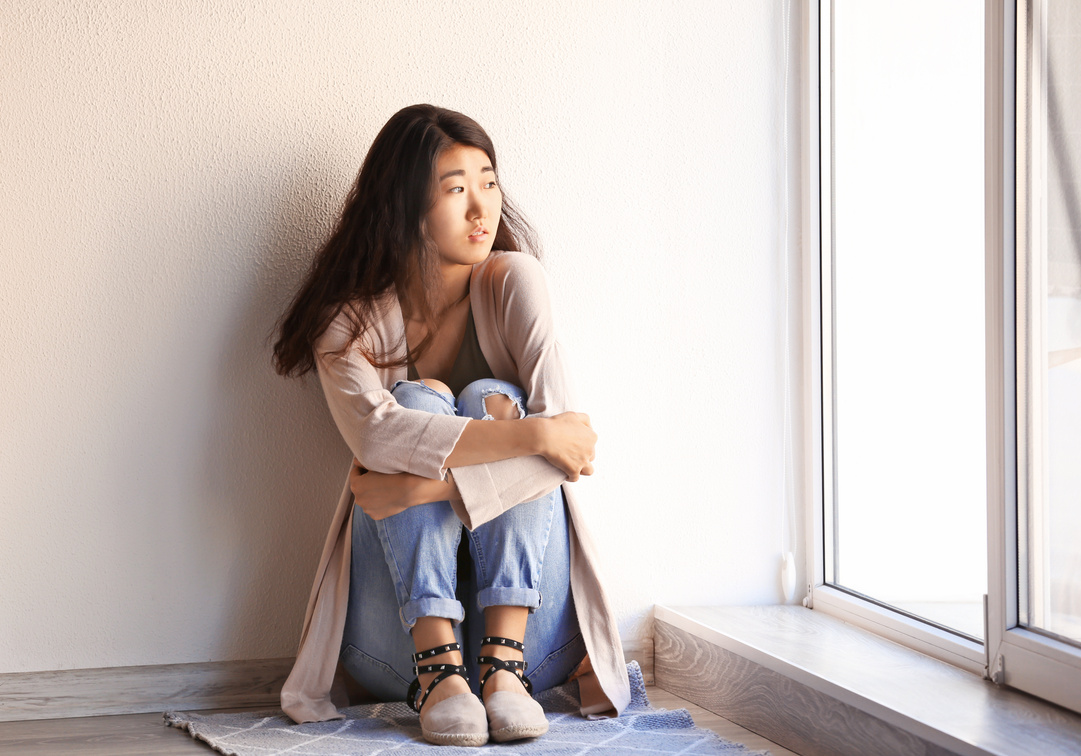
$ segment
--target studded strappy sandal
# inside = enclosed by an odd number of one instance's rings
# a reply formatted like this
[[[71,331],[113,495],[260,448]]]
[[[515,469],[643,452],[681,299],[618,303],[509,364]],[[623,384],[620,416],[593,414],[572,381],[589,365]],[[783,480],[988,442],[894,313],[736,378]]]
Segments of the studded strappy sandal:
[[[482,746],[488,741],[489,736],[486,710],[480,700],[471,692],[449,697],[425,709],[424,704],[434,688],[444,680],[454,675],[458,675],[468,680],[466,667],[447,663],[418,664],[426,659],[445,653],[462,650],[460,644],[453,643],[413,654],[415,678],[408,689],[407,702],[410,707],[419,713],[422,735],[428,742],[439,745]],[[419,675],[439,672],[418,698],[421,689]]]
[[[524,674],[527,668],[526,661],[500,659],[495,656],[478,656],[478,664],[491,666],[481,679],[480,688],[483,696],[484,684],[498,671],[506,671],[516,675],[530,696],[526,696],[506,691],[495,691],[484,701],[491,738],[495,741],[502,742],[540,736],[547,732],[549,727],[542,708],[532,697],[532,684]],[[524,645],[512,639],[490,636],[482,639],[482,646],[504,646],[524,652]]]

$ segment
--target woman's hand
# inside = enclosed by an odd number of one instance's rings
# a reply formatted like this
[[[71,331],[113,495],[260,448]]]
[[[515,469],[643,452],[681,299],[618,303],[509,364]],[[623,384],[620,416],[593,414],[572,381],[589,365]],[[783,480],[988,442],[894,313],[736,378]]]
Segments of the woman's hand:
[[[574,412],[565,412],[545,420],[542,436],[540,454],[567,475],[568,481],[576,481],[582,475],[591,475],[594,471],[592,462],[595,458],[595,447],[597,435],[591,427],[588,415]]]
[[[350,472],[349,482],[356,504],[374,520],[381,520],[403,511],[410,506],[403,474],[387,474],[370,471],[363,471],[355,458],[354,465]]]
[[[358,460],[354,459],[349,478],[350,488],[357,504],[372,520],[381,520],[421,503],[446,500],[456,497],[456,487],[452,481],[432,480],[407,473],[389,474],[363,470]]]

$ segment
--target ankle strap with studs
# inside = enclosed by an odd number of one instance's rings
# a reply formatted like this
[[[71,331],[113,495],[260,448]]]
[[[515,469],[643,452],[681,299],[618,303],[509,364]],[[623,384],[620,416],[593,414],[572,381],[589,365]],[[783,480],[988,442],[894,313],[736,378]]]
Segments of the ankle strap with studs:
[[[461,651],[461,646],[458,642],[448,644],[423,651],[414,653],[413,652],[412,657],[414,664],[428,658],[453,651]]]
[[[468,682],[467,668],[462,665],[455,665],[447,663],[440,663],[421,665],[416,663],[441,654],[461,650],[460,644],[452,643],[413,654],[415,680],[410,684],[407,694],[407,704],[415,711],[419,712],[430,693],[443,680],[454,675],[460,675]],[[429,674],[435,672],[439,673],[426,688],[418,701],[417,696],[420,691],[419,675],[424,674]]]
[[[524,644],[513,639],[495,636],[487,636],[481,639],[481,646],[489,645],[500,646],[506,646],[524,652],[525,649]]]
[[[525,661],[515,660],[507,660],[489,656],[479,656],[477,660],[478,664],[491,666],[480,681],[480,687],[482,691],[487,680],[497,671],[507,671],[516,675],[528,692],[532,693],[532,683],[524,674],[528,666]],[[524,652],[524,645],[516,640],[501,637],[489,636],[482,639],[481,646],[503,646]]]

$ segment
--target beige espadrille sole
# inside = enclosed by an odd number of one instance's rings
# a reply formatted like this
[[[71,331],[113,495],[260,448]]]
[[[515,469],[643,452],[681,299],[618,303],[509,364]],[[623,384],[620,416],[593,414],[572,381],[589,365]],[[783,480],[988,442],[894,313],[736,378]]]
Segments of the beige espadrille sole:
[[[485,745],[488,741],[490,735],[487,731],[480,734],[450,734],[434,732],[430,732],[422,727],[422,734],[426,741],[432,744],[439,745],[445,745],[467,747],[476,747]]]
[[[523,739],[539,737],[545,734],[549,729],[547,723],[543,725],[532,726],[526,725],[512,725],[499,730],[491,731],[491,739],[496,742],[506,742]]]
[[[487,710],[491,739],[500,742],[539,737],[548,731],[549,725],[541,706],[530,697],[515,693],[500,691],[490,695],[484,705]]]
[[[428,742],[438,745],[451,745],[472,747],[487,744],[489,737],[487,716],[484,706],[473,693],[454,695],[430,707],[423,707],[420,718],[422,735]]]

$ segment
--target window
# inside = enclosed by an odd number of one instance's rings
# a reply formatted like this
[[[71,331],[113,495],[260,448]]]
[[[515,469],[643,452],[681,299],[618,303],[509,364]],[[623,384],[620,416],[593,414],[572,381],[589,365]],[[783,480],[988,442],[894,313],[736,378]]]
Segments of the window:
[[[814,471],[809,491],[816,526],[810,536],[814,578],[808,603],[954,664],[1081,711],[1081,187],[1081,134],[1068,127],[1081,122],[1081,13],[1067,0],[974,3],[969,0],[921,0],[900,4],[877,0],[809,2],[807,172],[804,238],[818,241],[808,265],[808,377],[814,402],[808,424]]]
[[[997,171],[988,187],[988,222],[989,314],[988,343],[999,351],[989,363],[989,426],[991,561],[988,621],[989,676],[1081,712],[1081,539],[1081,317],[1081,226],[1075,176],[1081,139],[1067,127],[1066,113],[1078,110],[1076,91],[1081,82],[1081,20],[1070,0],[1032,0],[1006,6],[989,27],[989,50],[1004,51],[989,69],[989,92],[998,92],[997,101],[988,110],[989,169]]]

